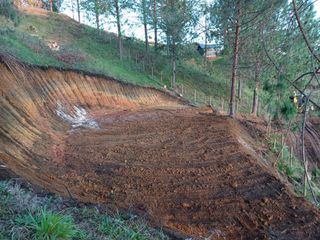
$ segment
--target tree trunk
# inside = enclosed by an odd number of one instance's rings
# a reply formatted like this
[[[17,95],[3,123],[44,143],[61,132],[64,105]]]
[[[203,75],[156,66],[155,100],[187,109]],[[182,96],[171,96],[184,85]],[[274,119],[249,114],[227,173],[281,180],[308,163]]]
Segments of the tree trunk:
[[[153,13],[154,11],[154,39],[155,43],[154,43],[155,45],[154,46],[156,52],[158,48],[158,40],[157,31],[158,26],[156,25],[158,25],[157,21],[158,23],[157,14],[157,2],[158,1],[154,0]]]
[[[173,57],[173,73],[172,84],[172,88],[175,89],[176,85],[176,59],[177,58]]]
[[[166,33],[167,47],[166,45],[167,55],[169,58],[170,54],[169,56],[170,53],[170,39],[168,33]]]
[[[204,62],[205,60],[205,66],[207,66],[207,56],[208,58],[207,53],[207,45],[208,41],[207,34],[207,19],[205,15],[205,57]]]
[[[241,102],[242,94],[242,82],[240,77],[238,78],[238,82],[237,97],[237,101],[240,105]]]
[[[79,1],[81,0],[77,0],[77,5],[78,19],[79,24],[80,22],[80,5]]]
[[[147,19],[146,4],[146,0],[142,0],[143,16],[144,33],[145,35],[145,50],[147,54],[148,50],[149,44],[148,41],[148,36],[147,23]]]
[[[257,59],[255,67],[255,87],[253,96],[252,113],[255,116],[257,116],[258,110],[258,106],[259,100],[258,91],[260,79],[260,61],[261,60]]]
[[[95,11],[96,25],[97,29],[100,30],[100,25],[99,16],[100,18],[99,13],[99,3],[98,1],[100,0],[95,0]]]
[[[223,31],[223,49],[224,53],[226,53],[228,44],[227,34],[227,30],[226,27]]]
[[[240,27],[241,7],[241,0],[237,0],[237,10],[236,23],[235,36],[235,40],[234,53],[232,70],[231,87],[231,91],[229,107],[230,109],[229,115],[234,118],[235,118],[236,114],[236,83],[237,77],[238,59],[239,55],[240,33]]]
[[[175,45],[175,41],[173,41],[173,48],[172,46],[173,50],[172,48],[173,52],[172,50],[173,62],[173,70],[172,83],[172,87],[175,91],[176,83],[176,52]]]
[[[53,12],[53,0],[50,0],[50,11]]]
[[[304,114],[302,124],[301,140],[302,144],[302,158],[304,165],[304,196],[308,195],[307,194],[307,185],[309,185],[310,190],[315,203],[317,204],[317,198],[312,188],[310,180],[308,174],[308,161],[306,157],[305,150],[305,131],[307,119],[308,109],[309,100],[311,95],[310,93],[306,98],[305,103],[304,110]]]
[[[240,107],[241,102],[242,86],[241,78],[239,76],[238,80],[237,93],[236,99],[236,103],[235,106],[236,104],[235,112],[238,112],[238,110]]]
[[[256,82],[256,83],[253,96],[252,114],[255,116],[257,116],[258,110],[258,104],[259,100],[258,93],[258,82]]]
[[[308,99],[307,99],[305,104],[306,104],[304,108],[304,114],[302,124],[301,140],[302,154],[302,158],[304,165],[304,179],[303,181],[304,189],[303,191],[305,197],[307,194],[307,190],[308,172],[308,162],[306,158],[305,149],[305,129],[307,118],[307,111]]]
[[[117,25],[118,35],[118,41],[119,57],[121,61],[123,57],[123,52],[122,39],[121,26],[120,17],[120,13],[119,4],[118,0],[114,0],[116,12]]]

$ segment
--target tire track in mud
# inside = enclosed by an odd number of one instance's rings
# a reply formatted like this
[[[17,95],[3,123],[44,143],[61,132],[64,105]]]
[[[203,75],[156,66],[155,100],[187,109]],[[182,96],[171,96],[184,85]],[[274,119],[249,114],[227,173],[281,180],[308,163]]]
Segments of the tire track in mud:
[[[222,116],[214,116],[203,109],[190,108],[185,102],[152,88],[141,88],[98,76],[82,74],[72,71],[59,71],[55,69],[43,69],[25,66],[10,61],[0,64],[0,88],[3,93],[0,100],[0,160],[9,169],[34,184],[45,188],[50,191],[74,198],[81,201],[107,204],[124,211],[132,211],[149,218],[152,224],[162,227],[178,235],[200,238],[211,236],[211,239],[320,239],[320,212],[304,200],[295,196],[281,181],[270,167],[264,165],[255,151],[255,142],[237,122]],[[61,103],[64,113],[72,117],[77,107],[81,107],[93,119],[98,122],[99,128],[87,128],[83,126],[72,128],[72,124],[57,115],[57,108]]]
[[[157,225],[161,225],[174,232],[197,237],[206,237],[211,235],[213,239],[293,239],[316,239],[320,233],[319,213],[301,199],[297,199],[275,175],[238,142],[233,130],[240,126],[226,117],[202,115],[196,110],[177,110],[174,115],[156,109],[146,111],[137,118],[131,117],[128,111],[123,112],[123,119],[120,115],[112,124],[108,119],[108,114],[98,117],[102,129],[94,132],[84,129],[74,132],[67,137],[65,164],[66,169],[61,178],[68,182],[72,179],[73,191],[85,190],[82,194],[82,198],[105,203],[112,203],[115,207],[125,210],[130,210],[145,214]],[[132,110],[133,117],[138,114]],[[72,177],[67,173],[72,170]],[[295,229],[302,229],[294,234]],[[87,174],[83,178],[80,173]]]

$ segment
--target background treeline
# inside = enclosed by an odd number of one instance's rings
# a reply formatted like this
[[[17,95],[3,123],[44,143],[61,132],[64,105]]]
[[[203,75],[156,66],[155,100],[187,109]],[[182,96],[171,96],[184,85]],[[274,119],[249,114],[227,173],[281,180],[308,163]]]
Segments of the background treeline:
[[[297,109],[289,98],[295,93],[307,95],[312,92],[310,99],[315,108],[320,105],[318,72],[319,64],[319,19],[317,19],[313,0],[298,0],[294,1],[278,0],[217,0],[213,1],[177,0],[76,0],[44,0],[43,7],[49,10],[59,12],[67,8],[78,22],[85,20],[90,22],[99,30],[90,33],[92,38],[101,39],[106,39],[104,31],[109,26],[116,26],[117,32],[112,38],[108,35],[110,42],[116,42],[112,47],[116,49],[119,60],[125,64],[130,61],[143,66],[143,71],[148,73],[152,79],[162,82],[181,94],[187,95],[187,87],[180,86],[184,84],[190,87],[189,94],[196,103],[200,100],[204,103],[212,102],[222,108],[226,105],[231,116],[235,116],[236,112],[252,112],[255,116],[259,112],[265,114],[271,119],[288,119],[296,116]],[[221,50],[220,57],[217,61],[209,61],[205,58],[200,60],[193,43],[200,40],[205,44],[212,42],[218,44]],[[143,42],[125,36],[124,29],[129,26],[132,28],[143,27],[144,33]],[[205,89],[200,91],[203,97],[197,91],[197,84]],[[197,83],[188,79],[190,75],[199,82]],[[6,11],[14,19],[13,11]],[[192,68],[196,69],[197,73],[189,73]],[[297,20],[297,15],[300,20],[300,27]],[[10,1],[2,0],[2,4]],[[134,15],[136,21],[131,21]]]
[[[97,29],[101,29],[101,21],[103,20],[105,29],[107,24],[116,24],[117,28],[119,58],[123,59],[123,26],[129,24],[125,15],[134,12],[144,30],[145,53],[159,50],[159,45],[168,58],[168,62],[172,67],[171,88],[176,89],[177,60],[187,58],[189,53],[184,47],[198,40],[200,36],[205,36],[205,43],[214,42],[221,45],[222,57],[218,62],[202,61],[202,66],[206,71],[214,73],[219,64],[230,76],[229,88],[224,92],[230,98],[229,111],[233,117],[237,110],[241,110],[241,102],[243,91],[251,91],[251,110],[253,114],[257,114],[258,110],[269,113],[272,118],[289,118],[295,115],[296,109],[289,98],[293,93],[319,87],[316,76],[310,81],[309,75],[300,79],[296,82],[298,90],[289,83],[305,73],[314,71],[320,63],[311,54],[300,30],[294,14],[293,2],[284,0],[240,0],[236,1],[228,0],[205,1],[185,0],[141,0],[137,1],[123,0],[111,0],[107,1],[99,0],[77,0],[68,5],[77,13],[77,19],[80,23],[80,11],[95,24]],[[299,0],[295,2],[298,14],[310,43],[316,55],[319,53],[319,21],[316,16],[312,0]],[[316,101],[319,96],[316,92],[312,99]],[[62,6],[61,1],[53,3],[58,6]],[[150,48],[150,35],[154,41]]]

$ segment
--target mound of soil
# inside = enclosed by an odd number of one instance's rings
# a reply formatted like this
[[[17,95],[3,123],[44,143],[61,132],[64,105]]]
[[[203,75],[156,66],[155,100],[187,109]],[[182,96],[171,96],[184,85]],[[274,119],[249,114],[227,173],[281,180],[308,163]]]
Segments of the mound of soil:
[[[114,80],[67,71],[63,71],[25,67],[13,62],[0,65],[0,88],[2,92],[0,100],[0,158],[7,167],[32,183],[47,189],[81,201],[105,204],[124,211],[132,211],[148,218],[152,224],[164,228],[178,236],[213,239],[320,239],[320,214],[318,210],[303,199],[296,197],[257,153],[255,139],[236,121],[224,116],[218,116],[211,114],[209,109],[199,109],[191,108],[182,101],[155,89],[143,88],[120,83]]]

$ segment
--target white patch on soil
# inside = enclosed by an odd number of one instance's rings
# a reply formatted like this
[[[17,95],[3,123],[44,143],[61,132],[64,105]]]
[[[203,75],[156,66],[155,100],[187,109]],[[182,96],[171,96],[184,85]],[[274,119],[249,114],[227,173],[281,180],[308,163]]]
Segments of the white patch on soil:
[[[67,114],[61,103],[58,103],[57,109],[56,112],[59,117],[71,124],[72,128],[86,127],[89,128],[99,128],[99,126],[97,122],[89,117],[87,111],[83,108],[75,106],[73,106],[73,110],[72,114]]]

